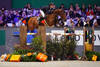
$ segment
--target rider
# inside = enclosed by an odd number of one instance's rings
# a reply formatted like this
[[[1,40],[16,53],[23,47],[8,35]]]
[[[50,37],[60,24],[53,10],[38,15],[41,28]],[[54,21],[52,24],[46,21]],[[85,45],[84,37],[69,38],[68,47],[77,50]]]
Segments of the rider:
[[[45,20],[45,14],[52,14],[55,9],[55,6],[52,2],[51,4],[50,2],[49,7],[47,7],[40,9],[40,16],[39,21],[41,22],[41,21]],[[39,23],[39,25],[40,24],[42,23]],[[44,21],[44,22],[45,22],[46,21]]]
[[[46,23],[45,19],[45,15],[44,11],[40,9],[40,15],[38,19],[39,19],[39,25],[44,25]]]
[[[64,4],[62,3],[59,8],[60,9],[65,10]]]
[[[52,3],[49,4],[49,10],[48,8],[47,14],[52,14],[53,12],[56,8],[56,6]]]
[[[53,10],[57,9],[56,8],[56,6],[52,3],[50,3],[49,6],[43,7],[40,9],[43,10],[44,13],[48,14],[52,14]]]

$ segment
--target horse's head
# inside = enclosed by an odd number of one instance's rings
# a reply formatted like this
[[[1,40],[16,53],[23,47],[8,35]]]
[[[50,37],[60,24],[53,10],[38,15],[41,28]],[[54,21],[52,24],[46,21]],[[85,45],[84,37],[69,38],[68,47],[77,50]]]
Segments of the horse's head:
[[[66,12],[65,14],[64,10],[60,9],[55,9],[52,14],[48,14],[46,15],[46,19],[47,23],[49,26],[56,25],[58,21],[57,18],[57,16],[60,16],[62,21],[63,21],[63,24],[66,20]]]
[[[56,9],[56,11],[55,9],[53,13],[57,15],[58,16],[60,16],[63,21],[66,21],[66,14],[64,10],[60,9]]]

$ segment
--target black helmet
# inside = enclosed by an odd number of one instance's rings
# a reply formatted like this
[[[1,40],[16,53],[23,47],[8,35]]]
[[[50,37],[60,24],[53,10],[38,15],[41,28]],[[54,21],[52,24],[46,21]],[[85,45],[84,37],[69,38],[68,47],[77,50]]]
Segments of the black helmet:
[[[48,5],[54,5],[54,3],[52,2]]]

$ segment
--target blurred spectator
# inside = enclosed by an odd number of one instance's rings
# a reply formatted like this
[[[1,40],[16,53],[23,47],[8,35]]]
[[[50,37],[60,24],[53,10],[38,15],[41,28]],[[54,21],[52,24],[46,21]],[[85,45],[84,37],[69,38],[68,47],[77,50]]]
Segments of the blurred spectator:
[[[94,4],[94,9],[93,9],[95,16],[97,13],[97,6],[98,5]]]
[[[1,11],[3,14],[5,10],[5,8],[2,8]]]
[[[0,26],[3,26],[4,24],[2,19],[2,15],[0,13]]]
[[[65,21],[65,26],[74,27],[76,26],[81,27],[81,26],[83,27],[85,23],[85,26],[94,26],[96,27],[100,25],[99,20],[100,22],[100,10],[99,10],[100,8],[95,4],[94,3],[94,8],[89,4],[87,9],[84,4],[82,4],[82,8],[80,9],[79,5],[77,2],[75,5],[75,9],[72,3],[67,11],[66,8],[65,9],[64,4],[61,4],[59,8],[65,10],[67,16],[66,19],[67,17],[66,23]],[[0,10],[0,26],[6,26],[10,27],[17,26],[17,27],[21,25],[21,24],[25,24],[26,25],[30,17],[39,16],[40,14],[40,10],[34,9],[32,9],[30,4],[28,3],[23,9],[19,10],[7,10],[3,8]],[[47,14],[52,14],[53,10],[57,9],[56,8],[55,4],[51,3],[49,5],[43,8],[40,8]],[[61,22],[60,20],[59,23]]]
[[[77,17],[81,17],[82,13],[81,14],[81,10],[78,4],[76,2],[75,9]]]
[[[45,13],[50,14],[56,9],[56,6],[52,3],[50,3],[49,6],[49,8],[47,12]]]
[[[96,16],[95,15],[91,21],[92,22],[92,26],[97,27],[98,25]]]
[[[77,12],[80,8],[78,3],[76,3],[75,5],[75,9]]]
[[[31,10],[31,6],[29,2],[28,4],[26,4],[24,8],[27,8],[25,9]]]
[[[83,27],[84,26],[84,22],[80,19],[82,18],[77,18],[77,22],[78,21],[76,25],[78,27]]]
[[[93,17],[94,13],[93,10],[90,4],[89,3],[86,14],[88,16],[92,15]]]
[[[93,25],[93,23],[89,17],[86,18],[86,22],[85,26],[88,27],[92,27]]]
[[[70,18],[74,18],[74,9],[73,4],[71,4],[69,10],[68,15],[69,13]]]
[[[88,18],[89,16],[90,20],[92,20],[94,15],[94,12],[90,4],[89,3],[86,14]]]
[[[25,11],[23,11],[22,14],[22,18],[26,18],[27,16]]]
[[[91,4],[89,4],[87,10],[87,11],[92,10],[93,10]]]
[[[84,18],[86,15],[86,9],[85,4],[82,4],[82,9],[81,7],[82,15]]]
[[[67,20],[65,23],[65,26],[70,27],[74,27],[75,25],[72,18],[68,19]]]
[[[37,10],[33,9],[33,16],[36,16],[37,12]]]
[[[64,4],[61,4],[59,8],[63,10],[65,10]]]

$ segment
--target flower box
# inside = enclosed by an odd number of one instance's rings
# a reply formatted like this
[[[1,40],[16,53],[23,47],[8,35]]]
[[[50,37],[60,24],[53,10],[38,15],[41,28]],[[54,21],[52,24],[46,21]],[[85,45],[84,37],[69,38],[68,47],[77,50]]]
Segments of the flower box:
[[[10,59],[10,62],[20,62],[21,56],[22,55],[12,55]]]

